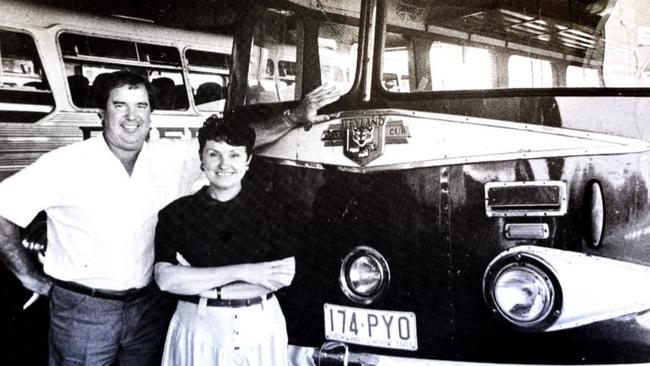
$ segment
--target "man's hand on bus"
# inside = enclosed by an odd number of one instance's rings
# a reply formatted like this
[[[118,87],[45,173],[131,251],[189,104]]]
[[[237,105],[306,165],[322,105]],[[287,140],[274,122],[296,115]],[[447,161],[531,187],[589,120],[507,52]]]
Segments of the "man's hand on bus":
[[[334,84],[326,84],[320,86],[307,94],[305,96],[296,107],[291,110],[288,116],[294,126],[299,125],[303,125],[307,131],[311,126],[311,125],[324,122],[331,118],[327,115],[317,115],[319,109],[339,99],[342,93]]]

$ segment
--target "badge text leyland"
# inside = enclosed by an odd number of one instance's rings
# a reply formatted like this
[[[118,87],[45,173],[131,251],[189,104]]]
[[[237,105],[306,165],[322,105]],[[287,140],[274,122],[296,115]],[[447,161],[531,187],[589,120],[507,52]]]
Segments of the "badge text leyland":
[[[345,156],[363,166],[382,155],[385,143],[389,144],[408,143],[407,139],[410,135],[407,127],[403,125],[402,121],[388,121],[386,116],[377,115],[373,116],[363,116],[347,118],[342,118],[342,123],[329,125],[327,130],[323,132],[321,139],[325,144],[325,146],[344,146],[344,154]]]

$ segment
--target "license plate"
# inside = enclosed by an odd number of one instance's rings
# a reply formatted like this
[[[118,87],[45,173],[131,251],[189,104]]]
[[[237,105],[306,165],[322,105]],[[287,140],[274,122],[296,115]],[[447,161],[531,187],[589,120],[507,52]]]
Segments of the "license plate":
[[[417,342],[416,317],[414,313],[408,312],[377,310],[343,306],[325,303],[324,307],[325,335],[326,339],[362,345],[387,348],[409,350],[415,351],[418,347]]]

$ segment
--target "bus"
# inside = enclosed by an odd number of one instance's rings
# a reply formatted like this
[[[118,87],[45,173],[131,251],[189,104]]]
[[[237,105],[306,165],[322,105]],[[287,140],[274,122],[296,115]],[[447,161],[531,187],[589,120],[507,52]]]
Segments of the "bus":
[[[277,293],[287,321],[291,365],[633,364],[650,361],[650,296],[643,290],[650,279],[650,88],[650,10],[643,0],[487,1],[465,0],[253,0],[227,6],[242,7],[235,18],[214,17],[215,29],[232,28],[226,37],[212,33],[203,41],[195,30],[174,31],[188,36],[185,46],[175,43],[169,29],[118,18],[75,27],[71,19],[54,22],[57,11],[46,11],[41,28],[31,24],[17,25],[18,15],[3,21],[2,31],[36,39],[31,59],[18,53],[29,41],[3,52],[3,74],[11,77],[1,91],[26,97],[14,103],[3,97],[1,107],[28,121],[2,124],[0,131],[15,131],[4,139],[16,144],[30,136],[42,138],[27,145],[44,151],[53,135],[69,131],[67,143],[80,138],[79,127],[98,126],[99,120],[81,123],[78,116],[96,114],[97,110],[76,106],[65,75],[81,75],[94,80],[83,62],[96,66],[99,56],[64,47],[70,38],[115,36],[143,47],[164,46],[178,49],[181,71],[185,85],[189,107],[184,110],[161,110],[154,113],[154,128],[178,126],[180,118],[163,122],[166,115],[201,118],[191,82],[188,49],[227,54],[229,68],[207,67],[194,69],[228,78],[223,113],[243,113],[257,119],[280,114],[317,86],[337,83],[344,96],[320,111],[331,119],[308,129],[296,128],[281,139],[256,151],[249,177],[276,200],[271,214],[283,216],[282,230],[296,254],[296,276],[291,286]],[[171,73],[170,60],[149,52],[152,72]],[[25,9],[22,3],[10,3],[3,13]],[[142,66],[139,59],[108,67]],[[227,37],[232,53],[218,47]],[[28,83],[45,81],[49,90]],[[144,29],[160,29],[149,35]]]
[[[308,92],[326,82],[321,71],[329,49],[354,50],[354,61],[344,97],[321,110],[332,118],[308,130],[296,129],[279,141],[258,151],[252,171],[274,193],[297,252],[297,274],[293,284],[279,295],[287,319],[293,364],[338,365],[417,365],[483,363],[548,364],[624,364],[650,361],[650,298],[643,289],[650,275],[650,122],[647,112],[650,106],[650,8],[640,0],[495,1],[399,0],[259,2],[239,20],[236,34],[249,36],[234,42],[234,73],[247,75],[257,47],[270,48],[288,44],[296,47],[296,100],[257,104],[246,102],[247,78],[230,84],[229,112],[279,114]]]

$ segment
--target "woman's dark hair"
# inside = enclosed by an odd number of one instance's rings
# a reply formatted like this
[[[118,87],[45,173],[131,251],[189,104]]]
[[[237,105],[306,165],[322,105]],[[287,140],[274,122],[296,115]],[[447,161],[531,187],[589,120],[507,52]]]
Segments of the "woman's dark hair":
[[[245,146],[247,154],[250,157],[252,153],[256,137],[254,129],[248,126],[248,121],[243,119],[235,114],[232,114],[223,118],[213,115],[206,120],[203,125],[198,131],[199,149],[199,155],[200,157],[207,141],[211,141],[224,142],[233,146]]]
[[[105,110],[110,93],[114,89],[127,85],[133,87],[143,85],[148,93],[149,104],[151,112],[155,109],[155,103],[156,99],[154,90],[147,78],[128,70],[123,70],[106,74],[102,74],[97,77],[93,83],[93,91],[99,108]]]

